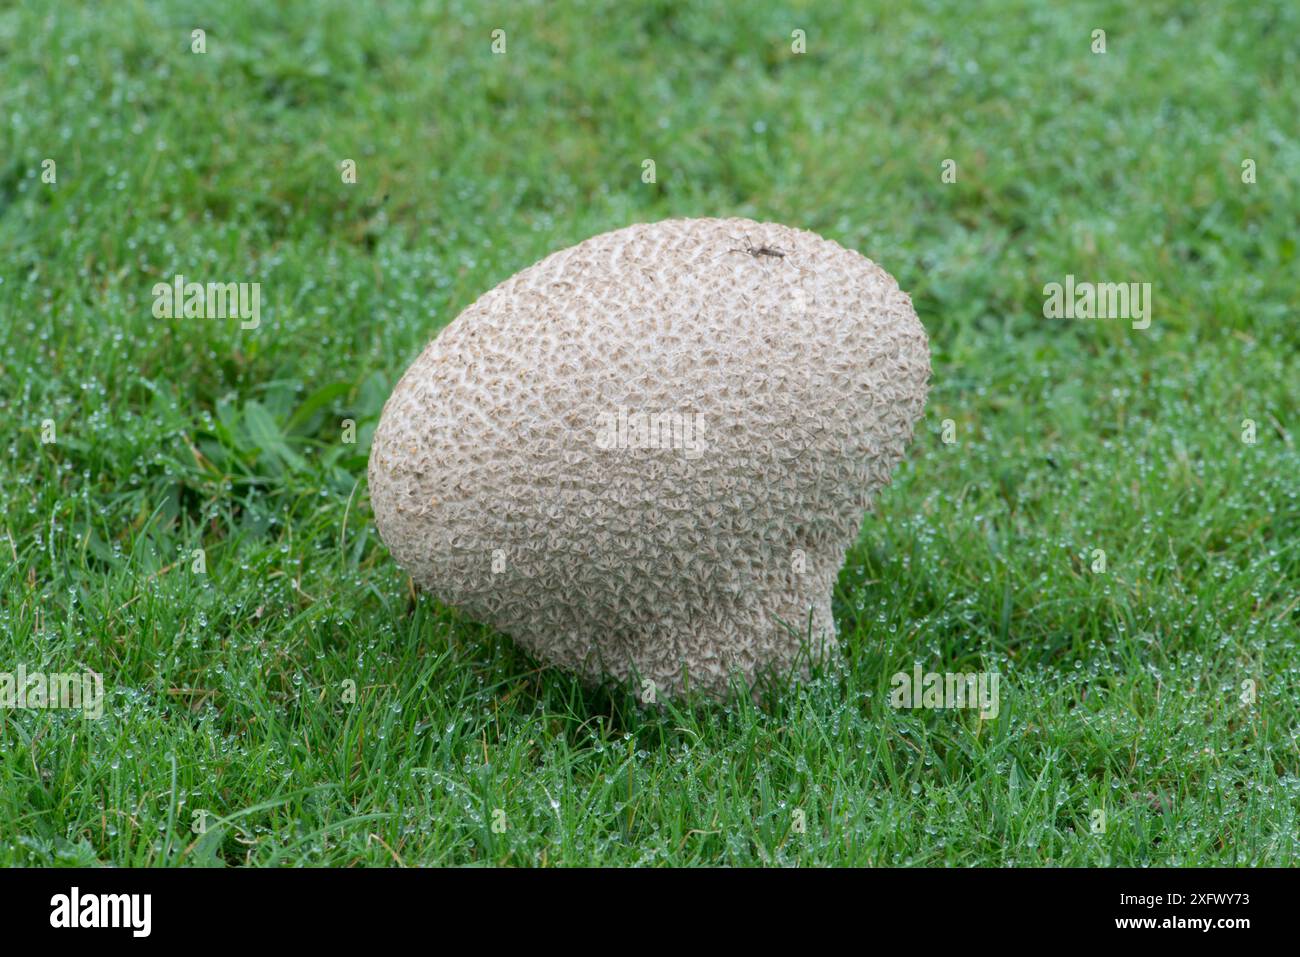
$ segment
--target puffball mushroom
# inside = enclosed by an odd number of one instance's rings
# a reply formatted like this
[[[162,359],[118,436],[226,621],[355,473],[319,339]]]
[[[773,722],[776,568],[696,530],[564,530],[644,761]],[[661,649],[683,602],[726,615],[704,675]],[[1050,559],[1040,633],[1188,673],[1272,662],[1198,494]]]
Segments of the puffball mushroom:
[[[688,687],[722,697],[737,677],[752,687],[766,673],[805,675],[809,660],[835,647],[831,589],[875,492],[887,483],[924,408],[930,368],[927,338],[908,297],[884,270],[859,254],[811,232],[743,219],[677,219],[609,231],[547,257],[487,292],[446,327],[399,380],[374,434],[369,466],[370,495],[379,533],[399,564],[437,599],[511,636],[543,661],[573,671],[588,681],[637,679],[638,688],[673,697]]]

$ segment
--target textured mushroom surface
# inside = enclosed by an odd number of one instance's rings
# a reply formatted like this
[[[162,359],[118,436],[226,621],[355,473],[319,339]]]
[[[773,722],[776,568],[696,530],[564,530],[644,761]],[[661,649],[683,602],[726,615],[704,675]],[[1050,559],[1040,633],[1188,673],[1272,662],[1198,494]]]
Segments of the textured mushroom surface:
[[[765,672],[805,674],[807,661],[835,646],[831,588],[876,491],[887,483],[924,408],[930,367],[927,338],[907,296],[890,275],[862,255],[804,230],[740,219],[693,219],[637,225],[600,235],[543,259],[486,293],[445,328],[401,378],[384,409],[371,449],[368,485],[379,532],[400,565],[438,599],[511,636],[543,660],[594,681],[635,677],[669,696],[687,687],[724,695],[735,675],[752,684]]]

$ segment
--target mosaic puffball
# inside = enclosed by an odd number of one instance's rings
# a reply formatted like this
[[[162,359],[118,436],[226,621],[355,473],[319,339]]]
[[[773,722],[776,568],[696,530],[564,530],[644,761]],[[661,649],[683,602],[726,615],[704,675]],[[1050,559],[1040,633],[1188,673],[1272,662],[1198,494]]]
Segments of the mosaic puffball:
[[[927,337],[907,296],[886,272],[859,254],[810,232],[742,219],[693,219],[636,225],[600,235],[549,256],[490,290],[449,324],[403,375],[384,409],[373,440],[369,468],[370,497],[379,532],[398,563],[439,600],[512,637],[543,661],[571,670],[589,681],[637,679],[639,690],[672,696],[688,687],[721,696],[737,678],[751,686],[766,673],[803,675],[809,659],[833,649],[832,587],[875,493],[887,483],[923,410],[930,371]]]

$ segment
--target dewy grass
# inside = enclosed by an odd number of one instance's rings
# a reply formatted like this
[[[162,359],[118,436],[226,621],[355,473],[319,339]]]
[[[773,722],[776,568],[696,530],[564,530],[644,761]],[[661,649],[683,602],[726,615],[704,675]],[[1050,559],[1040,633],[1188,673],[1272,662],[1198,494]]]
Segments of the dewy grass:
[[[182,3],[11,6],[0,13],[0,403],[6,455],[0,494],[0,672],[103,676],[103,717],[72,707],[0,707],[0,864],[1225,864],[1295,864],[1300,786],[1300,539],[1296,250],[1299,86],[1292,81],[1300,9],[1281,1],[1195,10],[1099,3],[1084,10],[830,4],[795,11],[670,3],[605,13],[489,5],[447,15],[438,7],[228,4],[197,25]],[[809,682],[716,706],[689,701],[647,711],[627,692],[593,691],[523,655],[511,641],[414,593],[376,538],[364,480],[369,438],[395,378],[437,330],[481,293],[550,251],[633,221],[726,214],[801,225],[889,264],[931,335],[934,387],[915,441],[839,575],[833,608],[845,655]],[[260,284],[258,324],[196,304],[155,317],[154,284]],[[1048,286],[1077,284],[1150,284],[1141,317],[1074,298],[1070,315],[1047,316]],[[970,707],[947,677],[998,674],[996,707]]]

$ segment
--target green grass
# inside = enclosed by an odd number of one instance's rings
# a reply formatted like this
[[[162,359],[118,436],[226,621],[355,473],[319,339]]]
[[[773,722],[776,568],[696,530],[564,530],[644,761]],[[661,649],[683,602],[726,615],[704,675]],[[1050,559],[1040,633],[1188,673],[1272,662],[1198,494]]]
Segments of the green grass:
[[[60,711],[0,710],[0,864],[468,864],[1295,865],[1300,831],[1300,463],[1295,436],[1299,375],[1297,6],[1288,2],[1003,4],[997,14],[955,0],[922,4],[367,4],[126,2],[77,6],[28,0],[0,8],[0,407],[5,455],[0,498],[0,671],[96,669],[109,692],[102,721]],[[845,659],[756,706],[746,699],[642,712],[623,690],[589,691],[412,589],[375,534],[364,485],[367,442],[388,389],[435,332],[484,291],[549,252],[629,222],[689,215],[742,215],[814,229],[881,262],[911,294],[933,344],[934,391],[914,444],[841,573],[835,602]],[[933,671],[1000,671],[1000,714],[889,708],[890,676],[917,663]],[[263,323],[153,318],[151,287],[179,272],[200,280],[261,282]],[[1042,286],[1065,278],[1153,283],[1153,324],[1044,319]],[[189,52],[192,28],[207,29],[207,53]],[[492,29],[507,30],[507,54],[490,53]],[[358,162],[357,184],[341,183],[342,159]],[[807,54],[791,53],[792,29],[807,31]],[[1095,28],[1107,30],[1107,53],[1090,52]],[[644,158],[656,160],[657,183],[640,182]],[[343,419],[358,424],[356,444],[341,442]],[[946,158],[957,161],[957,183],[940,182]]]

